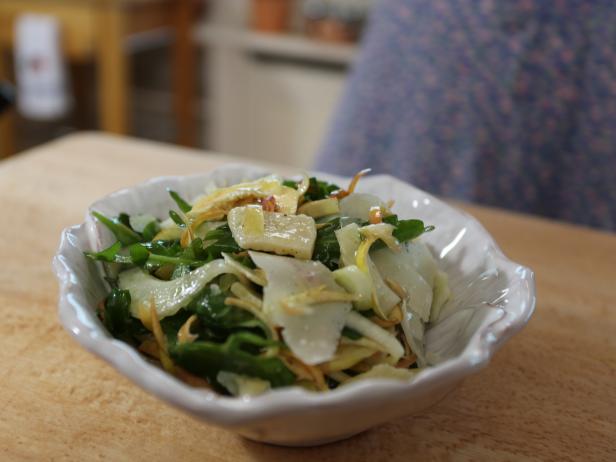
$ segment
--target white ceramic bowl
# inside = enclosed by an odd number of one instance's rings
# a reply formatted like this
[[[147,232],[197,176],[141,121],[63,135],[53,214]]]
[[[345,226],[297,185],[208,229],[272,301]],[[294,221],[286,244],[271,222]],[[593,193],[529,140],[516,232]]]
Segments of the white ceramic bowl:
[[[280,389],[249,399],[230,398],[186,385],[147,361],[129,345],[111,337],[96,317],[95,308],[107,291],[99,266],[83,257],[83,251],[103,248],[114,242],[110,233],[87,215],[85,223],[65,230],[53,265],[60,284],[59,314],[61,323],[81,345],[104,359],[137,384],[162,399],[209,423],[227,428],[251,439],[285,445],[316,445],[345,438],[395,418],[420,412],[437,402],[467,376],[486,366],[496,350],[528,321],[536,305],[533,271],[507,259],[484,228],[473,218],[424,192],[389,176],[376,175],[361,180],[358,190],[375,193],[384,199],[395,198],[394,211],[404,218],[420,218],[437,229],[421,238],[430,245],[442,269],[449,274],[452,297],[443,310],[439,322],[429,328],[426,337],[426,350],[433,365],[406,382],[370,379],[324,393],[312,393],[296,387]],[[164,218],[172,204],[165,187],[171,187],[185,197],[196,197],[207,186],[224,186],[267,174],[263,170],[244,165],[230,165],[202,175],[186,177],[163,177],[108,195],[89,207],[107,214],[148,212]],[[348,180],[326,175],[318,175],[343,186]]]

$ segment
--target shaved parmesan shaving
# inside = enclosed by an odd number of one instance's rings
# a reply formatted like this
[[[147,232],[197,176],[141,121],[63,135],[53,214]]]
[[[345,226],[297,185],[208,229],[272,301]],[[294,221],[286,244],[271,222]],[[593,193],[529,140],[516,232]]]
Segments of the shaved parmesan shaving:
[[[314,219],[305,215],[284,215],[280,213],[257,210],[253,206],[235,207],[228,215],[228,221],[233,237],[240,246],[245,249],[265,251],[283,255],[290,255],[302,259],[310,259],[312,255],[316,238],[316,228]]]
[[[223,217],[234,207],[248,203],[254,203],[259,199],[273,196],[280,212],[294,215],[300,195],[297,190],[283,185],[279,177],[273,175],[253,181],[238,184],[225,188],[220,188],[196,201],[188,215],[191,220],[198,221],[200,216],[206,216],[210,220]]]
[[[321,262],[296,260],[292,258],[271,255],[250,251],[250,256],[257,266],[265,271],[268,283],[264,290],[263,311],[273,324],[283,327],[282,336],[294,355],[309,366],[331,360],[335,354],[342,329],[351,306],[350,302],[338,301],[322,303],[310,313],[295,315],[288,314],[283,306],[284,299],[323,286],[329,291],[336,292],[347,295],[335,282],[332,274]]]

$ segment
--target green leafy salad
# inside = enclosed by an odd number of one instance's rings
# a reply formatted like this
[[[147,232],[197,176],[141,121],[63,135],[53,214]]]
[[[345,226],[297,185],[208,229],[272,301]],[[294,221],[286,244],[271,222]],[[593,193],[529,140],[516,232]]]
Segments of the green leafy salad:
[[[296,385],[322,392],[368,377],[407,379],[427,364],[424,352],[424,328],[435,319],[449,296],[447,276],[439,270],[429,248],[418,239],[433,228],[416,219],[405,219],[390,212],[394,201],[386,202],[374,195],[354,191],[358,181],[367,171],[362,171],[354,177],[347,189],[307,176],[297,181],[271,176],[219,189],[196,198],[183,198],[170,190],[170,213],[165,219],[146,214],[108,217],[94,211],[93,216],[113,233],[117,242],[100,252],[87,252],[86,257],[103,263],[111,291],[99,305],[99,317],[113,336],[130,344],[178,378],[194,386],[211,388],[221,393],[237,396],[258,394],[274,388]]]

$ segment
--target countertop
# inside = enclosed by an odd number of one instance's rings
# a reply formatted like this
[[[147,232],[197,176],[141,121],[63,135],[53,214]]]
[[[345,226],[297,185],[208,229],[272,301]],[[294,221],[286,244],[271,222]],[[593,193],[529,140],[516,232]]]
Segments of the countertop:
[[[230,157],[105,135],[87,133],[71,136],[0,163],[0,199],[2,218],[0,285],[0,409],[0,460],[74,460],[291,461],[500,460],[616,460],[616,235],[483,207],[460,205],[483,223],[507,255],[537,272],[538,305],[529,325],[498,352],[489,367],[471,377],[435,407],[418,416],[397,420],[342,442],[310,449],[281,448],[251,442],[228,432],[197,421],[142,391],[105,363],[81,348],[58,324],[56,309],[58,288],[50,266],[63,228],[82,221],[87,206],[100,196],[154,176],[201,172],[238,159]]]

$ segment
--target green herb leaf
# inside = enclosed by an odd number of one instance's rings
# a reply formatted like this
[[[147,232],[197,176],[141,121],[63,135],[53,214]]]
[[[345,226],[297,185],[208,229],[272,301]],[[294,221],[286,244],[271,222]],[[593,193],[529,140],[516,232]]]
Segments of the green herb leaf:
[[[94,260],[102,261],[107,262],[117,262],[116,258],[120,255],[117,254],[122,250],[122,244],[120,241],[116,241],[113,245],[99,252],[84,252],[86,256]]]
[[[111,219],[94,210],[91,214],[95,217],[108,228],[123,245],[130,245],[141,241],[141,236],[120,220],[120,218]]]
[[[335,233],[336,230],[340,228],[340,218],[336,218],[331,220],[324,226],[318,229],[312,258],[314,260],[318,260],[333,271],[339,268],[340,248]]]
[[[341,189],[339,186],[319,180],[312,176],[309,180],[309,186],[307,191],[304,195],[304,198],[309,201],[313,201],[328,198],[332,193]]]
[[[186,201],[176,192],[168,188],[167,190],[172,198],[175,202],[180,210],[184,213],[188,212],[192,209],[192,205],[190,204]]]
[[[266,357],[254,355],[245,351],[247,345],[259,348],[277,344],[246,332],[232,334],[223,345],[209,342],[198,341],[191,343],[177,344],[170,347],[170,354],[175,363],[192,373],[214,382],[219,371],[223,370],[252,377],[257,377],[269,381],[272,387],[279,387],[291,385],[295,380],[295,376],[285,365],[281,360],[275,357]]]

